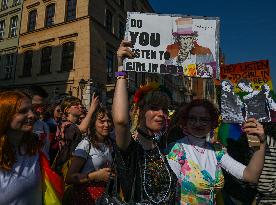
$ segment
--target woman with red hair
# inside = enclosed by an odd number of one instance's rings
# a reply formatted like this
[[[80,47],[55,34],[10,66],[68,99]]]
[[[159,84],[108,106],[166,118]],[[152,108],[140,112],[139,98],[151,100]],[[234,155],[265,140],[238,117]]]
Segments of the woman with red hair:
[[[39,163],[39,154],[38,156],[39,144],[37,138],[32,132],[33,127],[34,115],[32,111],[32,107],[31,98],[27,95],[21,92],[15,91],[5,91],[0,93],[0,194],[0,204],[35,204],[42,204],[42,196],[41,173]]]

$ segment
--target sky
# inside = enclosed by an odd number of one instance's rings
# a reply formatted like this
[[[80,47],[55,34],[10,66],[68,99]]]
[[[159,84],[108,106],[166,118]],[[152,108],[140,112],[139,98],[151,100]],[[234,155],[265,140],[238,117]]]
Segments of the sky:
[[[148,0],[156,13],[169,14],[179,14],[197,16],[201,16],[220,17],[220,46],[225,56],[225,64],[231,64],[254,61],[266,59],[269,60],[272,82],[275,93],[276,87],[276,10],[276,0],[208,0],[210,1],[202,0]]]

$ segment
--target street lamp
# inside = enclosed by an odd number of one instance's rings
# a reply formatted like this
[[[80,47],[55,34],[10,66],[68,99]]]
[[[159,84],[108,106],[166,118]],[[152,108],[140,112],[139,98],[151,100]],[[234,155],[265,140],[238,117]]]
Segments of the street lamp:
[[[86,83],[87,85],[87,80],[86,82],[83,78],[79,80],[79,85],[81,92],[81,101],[82,103],[83,95],[83,88],[84,90]]]

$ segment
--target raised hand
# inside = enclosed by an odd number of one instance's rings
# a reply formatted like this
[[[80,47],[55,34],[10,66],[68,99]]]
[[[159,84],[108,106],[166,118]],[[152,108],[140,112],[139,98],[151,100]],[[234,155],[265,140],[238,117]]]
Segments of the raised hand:
[[[117,54],[118,66],[122,66],[122,61],[123,63],[124,58],[128,57],[129,58],[133,58],[134,56],[134,54],[129,47],[132,47],[132,45],[130,41],[127,41],[123,40],[120,44],[119,49],[118,47]]]
[[[256,119],[252,118],[250,118],[243,124],[242,128],[244,132],[248,135],[253,135],[257,137],[260,141],[260,143],[264,143],[266,139],[265,133],[264,130],[263,125],[259,123]]]

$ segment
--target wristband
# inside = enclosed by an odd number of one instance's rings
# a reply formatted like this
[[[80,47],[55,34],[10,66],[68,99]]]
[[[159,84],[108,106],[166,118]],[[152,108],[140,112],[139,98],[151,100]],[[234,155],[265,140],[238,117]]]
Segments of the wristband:
[[[116,78],[119,77],[127,76],[127,73],[123,71],[118,71],[120,72],[115,72],[115,76]]]

